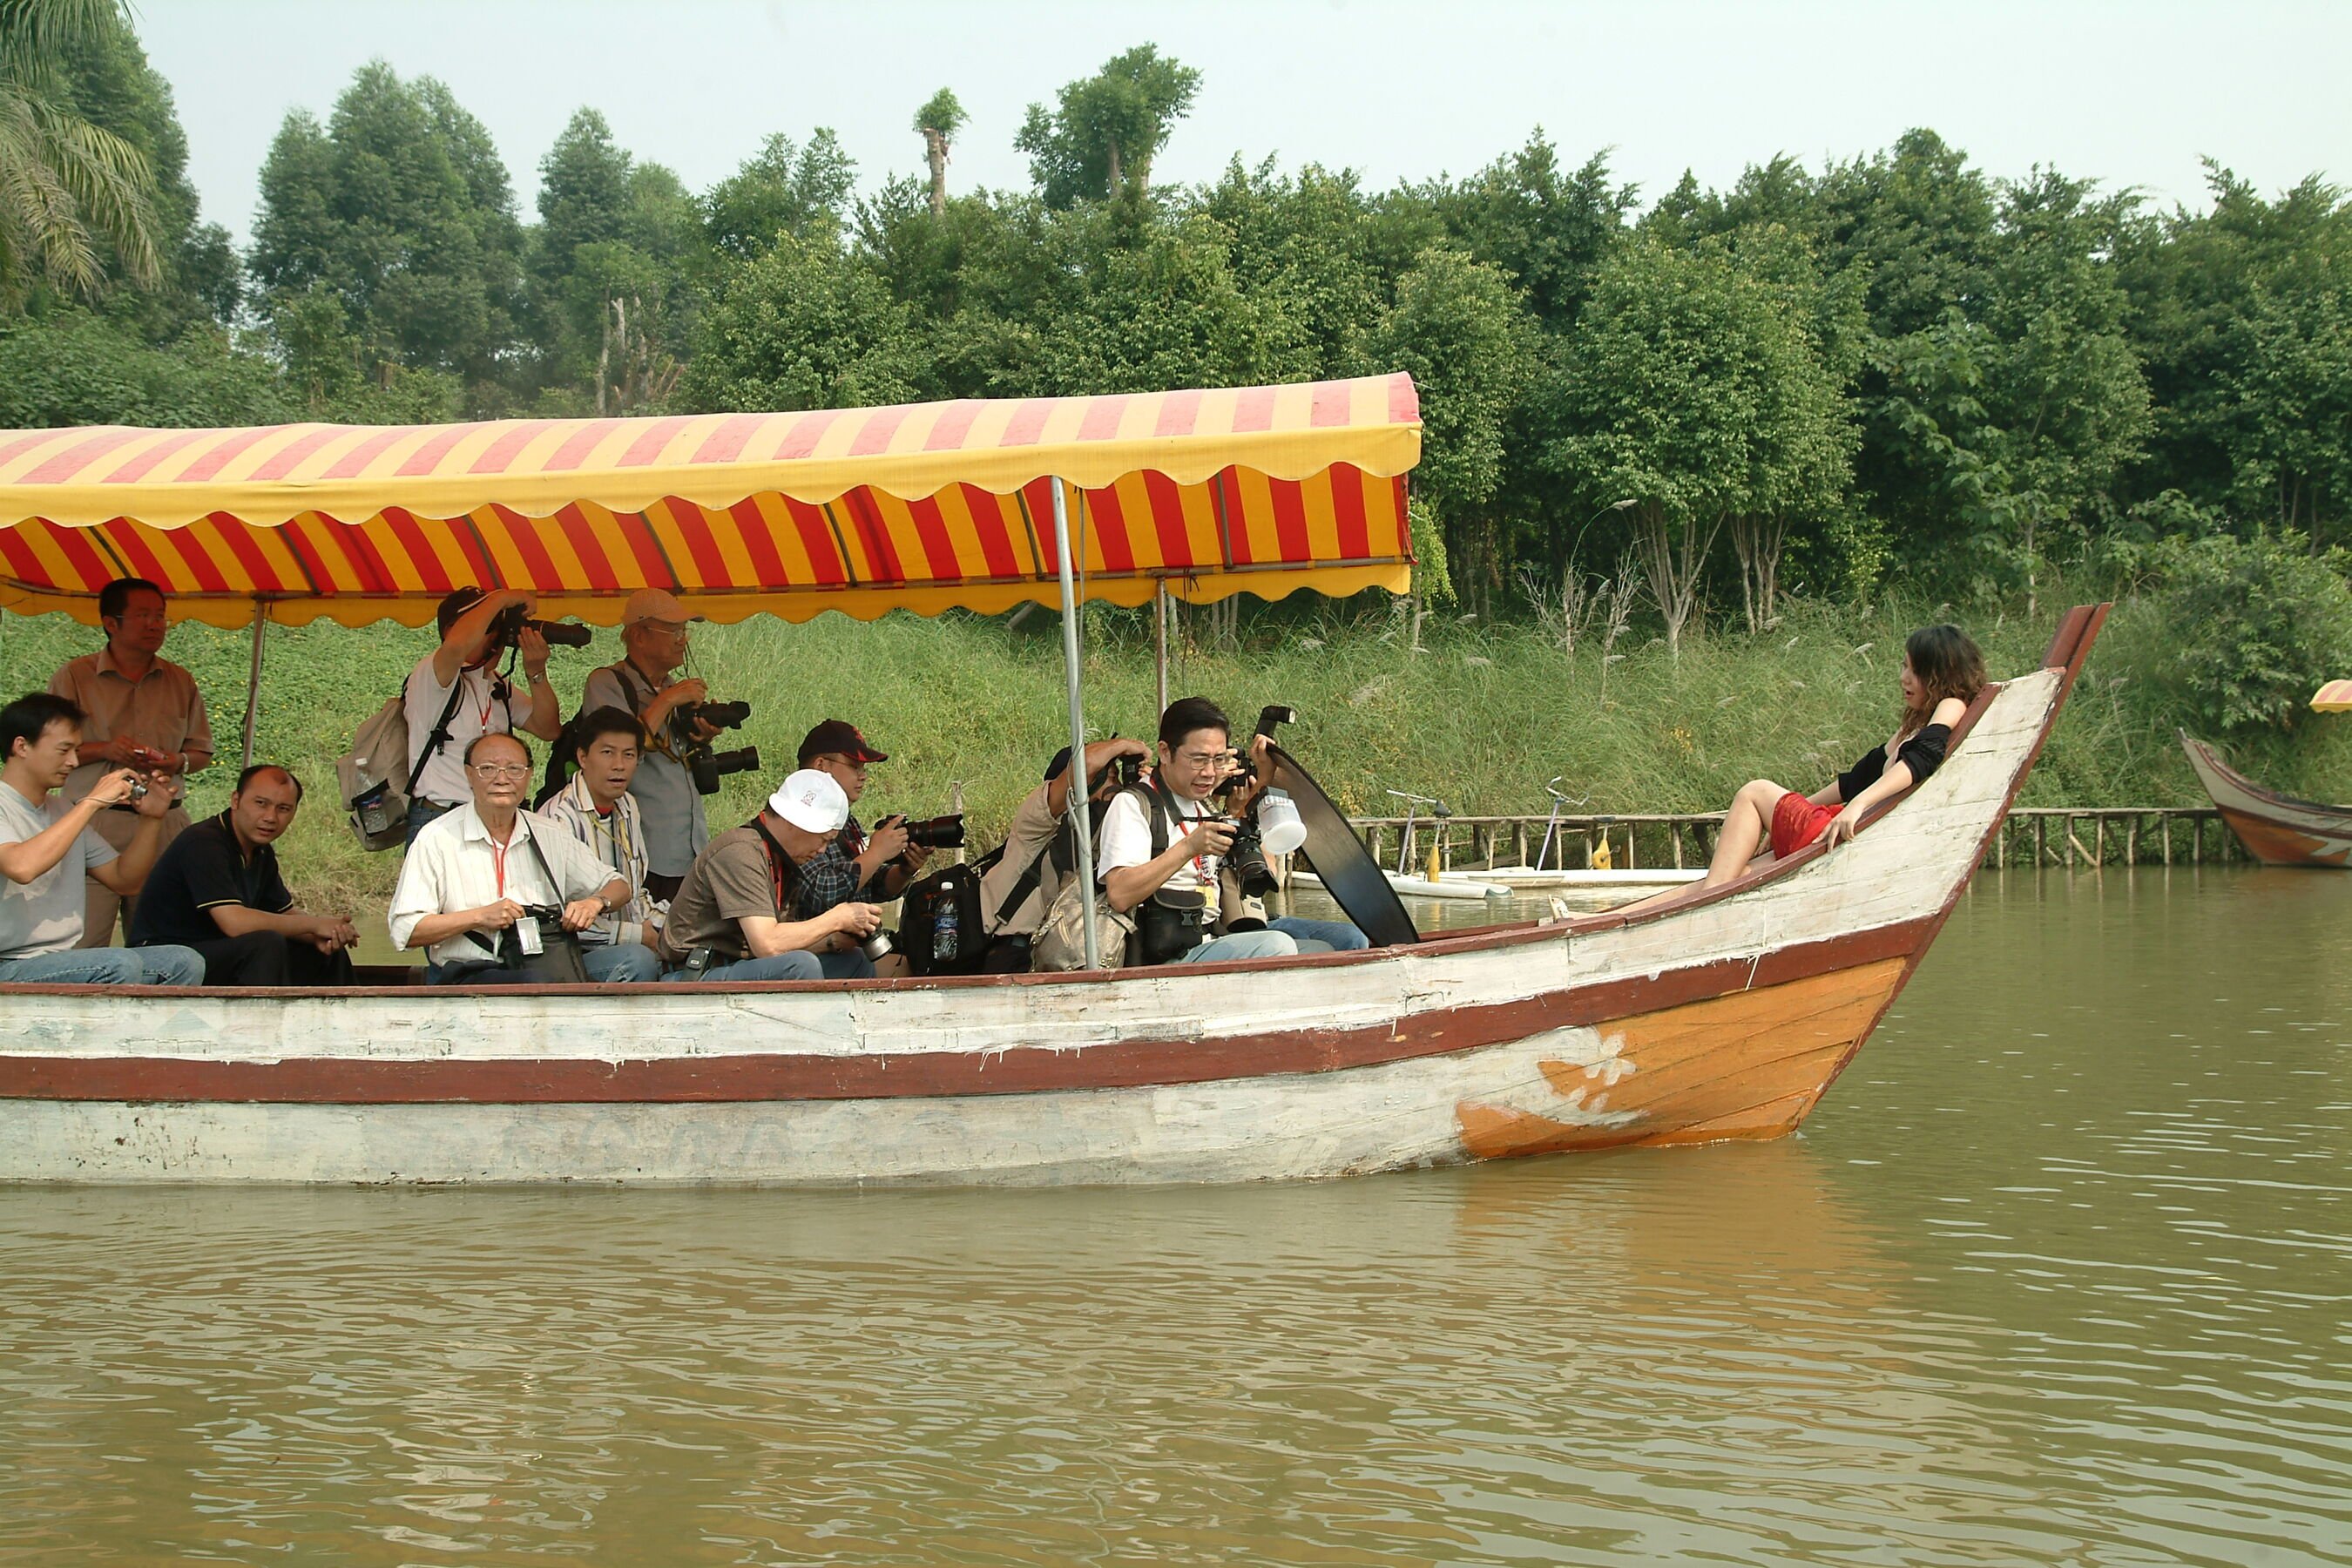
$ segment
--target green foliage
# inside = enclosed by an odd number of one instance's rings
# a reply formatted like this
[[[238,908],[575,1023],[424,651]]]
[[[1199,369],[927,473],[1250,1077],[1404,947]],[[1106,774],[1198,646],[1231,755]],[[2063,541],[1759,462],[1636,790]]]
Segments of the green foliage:
[[[273,368],[265,358],[234,350],[220,329],[194,325],[171,345],[151,346],[124,326],[80,310],[64,310],[39,321],[0,321],[0,428],[36,428],[111,423],[181,427],[271,423],[289,416]]]
[[[890,299],[880,279],[854,264],[830,232],[804,238],[781,233],[759,260],[734,273],[703,314],[697,349],[680,387],[681,401],[694,409],[820,409],[913,401],[928,368],[908,311]]]
[[[136,286],[152,286],[161,279],[155,163],[148,151],[92,114],[83,100],[97,99],[102,62],[123,47],[122,11],[113,0],[15,0],[0,8],[0,302],[20,304],[36,284],[45,282],[77,297],[96,297],[111,270]]]
[[[1055,111],[1033,102],[1014,146],[1030,156],[1033,178],[1048,206],[1066,207],[1081,200],[1104,200],[1130,186],[1139,194],[1148,187],[1150,164],[1190,107],[1201,82],[1201,72],[1165,57],[1148,42],[1116,56],[1096,75],[1062,87]]]
[[[803,238],[840,226],[855,181],[855,166],[830,129],[819,128],[803,147],[782,132],[771,135],[758,153],[709,192],[703,201],[706,241],[719,257],[738,262],[755,262],[782,237]]]
[[[2239,540],[2224,535],[2162,540],[2148,554],[2157,589],[2130,607],[2130,616],[2145,620],[2156,634],[2141,639],[2137,673],[2162,699],[2162,706],[2204,734],[2294,730],[2307,714],[2306,700],[2318,685],[2352,668],[2352,592],[2345,582],[2352,555],[2312,555],[2303,536],[2289,532]]]

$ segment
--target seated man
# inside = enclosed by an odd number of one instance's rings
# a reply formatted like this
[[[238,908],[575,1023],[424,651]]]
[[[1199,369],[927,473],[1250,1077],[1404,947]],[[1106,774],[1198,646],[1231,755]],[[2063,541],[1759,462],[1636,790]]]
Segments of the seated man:
[[[1014,812],[1001,855],[980,884],[982,918],[990,943],[981,972],[992,973],[1028,973],[1031,967],[1033,940],[1065,883],[1075,874],[1076,835],[1068,813],[1067,747],[1050,762],[1043,783],[1025,796]],[[1122,757],[1149,758],[1150,749],[1139,740],[1115,738],[1087,744],[1085,760],[1094,823],[1100,825],[1102,808],[1122,787],[1114,763]]]
[[[717,981],[871,978],[874,965],[857,945],[878,927],[882,911],[871,903],[839,901],[814,918],[798,919],[801,870],[835,841],[848,816],[848,799],[827,773],[804,769],[789,775],[753,820],[714,837],[687,876],[660,933],[659,951],[669,980]]]
[[[50,797],[77,766],[82,713],[71,700],[47,693],[34,693],[0,709],[0,983],[197,985],[204,977],[204,960],[184,947],[80,948],[86,920],[85,876],[93,877],[117,894],[131,895],[140,887],[158,854],[165,815],[173,805],[169,775],[159,771],[143,777],[126,767],[104,773],[72,805]],[[137,827],[120,854],[91,827],[92,819],[106,807],[133,800],[134,784],[144,784],[145,794],[136,799]]]
[[[631,791],[639,769],[645,731],[632,712],[605,706],[584,713],[571,726],[577,771],[538,814],[571,834],[627,883],[633,893],[627,903],[576,933],[584,949],[624,943],[653,949],[660,918],[646,894],[649,845],[639,802]]]
[[[1136,916],[1138,943],[1146,963],[1200,962],[1293,955],[1298,950],[1291,935],[1270,929],[1227,932],[1220,900],[1219,869],[1233,837],[1232,824],[1208,796],[1231,769],[1231,723],[1207,699],[1194,697],[1172,703],[1161,719],[1156,773],[1150,784],[1123,790],[1106,811],[1100,838],[1098,881],[1112,909]],[[1198,907],[1197,942],[1171,951],[1152,952],[1151,930],[1173,924],[1143,905],[1164,892]]]
[[[412,846],[427,823],[465,805],[473,795],[462,761],[474,739],[487,733],[509,733],[518,728],[552,742],[562,732],[560,703],[548,679],[549,647],[540,633],[527,626],[514,638],[528,686],[520,695],[494,668],[507,643],[490,626],[507,610],[519,606],[527,616],[535,603],[529,595],[505,590],[490,593],[468,586],[444,596],[436,612],[442,642],[411,673],[403,688],[411,772],[415,778],[406,834]]]
[[[852,899],[881,904],[900,896],[928,857],[929,849],[909,847],[903,817],[894,816],[879,824],[869,838],[852,812],[823,852],[801,868],[798,913],[811,920]],[[850,808],[860,798],[867,782],[868,763],[888,760],[887,754],[872,749],[856,727],[841,720],[827,720],[815,726],[803,740],[798,752],[798,767],[826,774],[839,785]]]
[[[501,963],[502,933],[514,927],[524,956],[539,952],[540,930],[527,910],[560,906],[562,928],[574,933],[630,902],[630,885],[568,833],[519,808],[531,773],[531,755],[522,742],[507,733],[480,734],[467,747],[463,766],[471,782],[472,803],[430,822],[411,845],[392,901],[389,921],[394,946],[403,950],[421,945],[428,950],[427,984],[509,983],[534,979],[527,970]],[[583,950],[583,963],[590,979],[601,982],[650,981],[659,971],[651,949],[628,942]]]
[[[188,828],[161,853],[138,901],[131,946],[141,948],[170,945],[189,948],[205,960],[205,984],[218,986],[351,984],[354,977],[349,952],[359,940],[352,921],[338,915],[315,915],[298,910],[280,874],[273,845],[292,823],[301,798],[301,784],[283,767],[261,763],[243,771],[225,811]]]

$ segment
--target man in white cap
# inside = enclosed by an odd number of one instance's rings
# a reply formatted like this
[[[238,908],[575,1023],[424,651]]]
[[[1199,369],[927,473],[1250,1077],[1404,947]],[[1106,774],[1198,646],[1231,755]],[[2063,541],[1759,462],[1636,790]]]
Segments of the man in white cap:
[[[858,945],[878,927],[882,911],[875,904],[843,902],[809,920],[795,919],[800,868],[818,857],[840,831],[848,816],[848,801],[839,784],[824,773],[803,769],[788,776],[752,821],[717,836],[694,863],[673,900],[657,944],[666,979],[712,981],[849,979],[872,977],[875,967]]]
[[[671,720],[677,707],[709,700],[701,679],[670,679],[688,657],[689,622],[698,621],[672,594],[656,587],[633,592],[625,603],[622,623],[625,660],[590,672],[583,689],[583,713],[614,706],[638,716],[648,741],[629,791],[637,804],[645,828],[646,858],[646,895],[655,900],[672,899],[709,837],[702,802],[682,761]],[[718,732],[712,726],[696,721],[685,726],[689,739],[708,741]]]

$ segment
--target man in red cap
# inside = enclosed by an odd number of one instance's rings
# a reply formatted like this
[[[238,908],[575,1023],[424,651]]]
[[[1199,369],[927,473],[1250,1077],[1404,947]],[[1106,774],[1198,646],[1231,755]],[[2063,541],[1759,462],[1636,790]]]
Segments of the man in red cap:
[[[830,718],[811,730],[799,746],[798,766],[827,774],[839,784],[853,811],[824,853],[801,868],[800,912],[807,920],[855,897],[867,903],[883,903],[899,896],[928,857],[929,850],[910,846],[903,816],[887,817],[868,837],[855,816],[855,805],[866,785],[868,764],[887,760],[887,754],[872,747],[854,724]]]

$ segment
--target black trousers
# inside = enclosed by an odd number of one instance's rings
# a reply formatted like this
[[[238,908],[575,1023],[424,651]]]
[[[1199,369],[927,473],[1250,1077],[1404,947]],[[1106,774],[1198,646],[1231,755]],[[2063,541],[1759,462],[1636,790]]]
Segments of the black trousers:
[[[349,985],[354,983],[352,964],[348,950],[324,955],[309,944],[272,931],[256,931],[241,936],[188,944],[205,959],[206,986]]]
[[[979,973],[992,974],[1029,973],[1032,965],[1032,938],[1024,935],[992,939]]]

